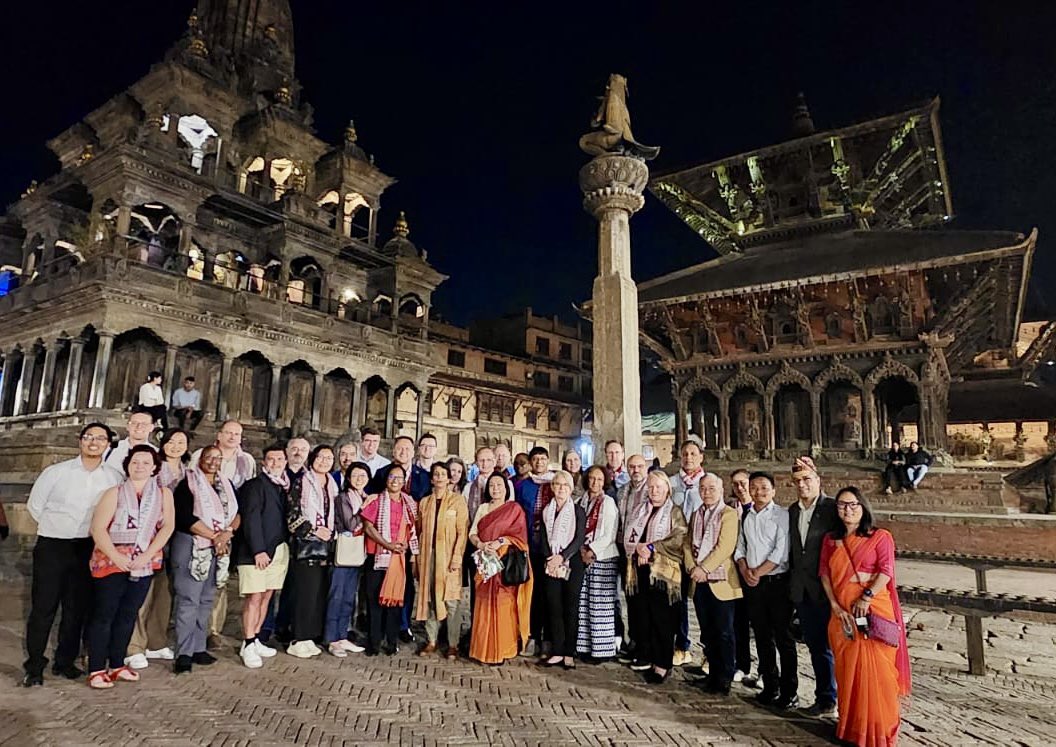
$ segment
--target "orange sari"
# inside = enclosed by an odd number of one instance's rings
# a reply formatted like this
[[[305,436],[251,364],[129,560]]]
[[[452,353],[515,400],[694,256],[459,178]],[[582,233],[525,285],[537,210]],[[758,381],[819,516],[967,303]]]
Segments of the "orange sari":
[[[516,657],[529,636],[531,600],[533,581],[529,566],[529,579],[519,586],[505,586],[499,573],[483,582],[479,572],[475,575],[476,593],[469,656],[482,663],[499,664]],[[501,558],[512,547],[528,552],[527,526],[523,509],[512,499],[484,516],[477,525],[477,536],[483,543],[505,537],[506,543],[497,551]]]
[[[890,747],[896,744],[900,723],[900,696],[909,693],[910,680],[904,631],[899,648],[863,636],[855,629],[853,640],[846,637],[840,619],[832,614],[828,627],[829,642],[834,653],[839,717],[836,733],[838,738],[862,747]],[[885,530],[877,530],[871,538],[851,535],[844,538],[845,551],[829,536],[824,543],[834,545],[823,550],[828,562],[822,565],[821,575],[829,577],[835,597],[841,608],[850,611],[868,584],[858,580],[856,568],[861,569],[865,559],[889,552],[893,558],[894,538]],[[902,623],[901,611],[893,577],[888,586],[875,594],[870,607],[870,613]]]

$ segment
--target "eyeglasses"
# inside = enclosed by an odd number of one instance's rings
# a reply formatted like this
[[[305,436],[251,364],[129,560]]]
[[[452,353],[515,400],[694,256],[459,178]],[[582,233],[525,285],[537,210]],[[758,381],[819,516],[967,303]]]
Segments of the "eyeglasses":
[[[837,502],[836,505],[838,511],[852,511],[861,507],[861,503],[857,502]]]
[[[398,473],[390,473],[387,478],[388,481],[404,481],[405,479],[403,475]]]
[[[98,435],[94,436],[90,435],[84,435],[80,437],[81,441],[85,443],[95,442],[100,443],[107,443],[111,440],[108,436],[102,435]]]

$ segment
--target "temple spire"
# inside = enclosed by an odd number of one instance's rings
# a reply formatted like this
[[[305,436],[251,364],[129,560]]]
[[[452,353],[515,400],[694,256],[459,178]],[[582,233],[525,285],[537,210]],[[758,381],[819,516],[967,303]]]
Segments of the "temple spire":
[[[196,15],[205,43],[210,50],[222,50],[236,62],[246,58],[265,59],[289,77],[293,78],[294,66],[294,41],[291,9],[288,0],[256,0],[249,2],[242,0],[198,0]]]
[[[792,130],[794,137],[802,137],[810,135],[815,132],[814,124],[806,102],[805,96],[802,91],[797,94],[796,104],[793,111],[792,126]]]

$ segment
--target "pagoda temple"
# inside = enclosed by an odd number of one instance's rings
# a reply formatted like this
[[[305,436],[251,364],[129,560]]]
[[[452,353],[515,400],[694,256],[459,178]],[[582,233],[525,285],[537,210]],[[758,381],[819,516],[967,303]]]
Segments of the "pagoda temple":
[[[676,408],[676,440],[696,432],[715,455],[739,461],[761,458],[785,460],[807,451],[839,461],[874,455],[908,429],[927,450],[945,456],[951,389],[973,371],[1000,361],[1013,370],[1018,360],[1015,346],[1037,236],[1005,231],[960,231],[949,228],[953,212],[938,115],[938,98],[916,109],[835,130],[817,133],[801,97],[794,121],[794,138],[784,143],[652,178],[649,189],[720,255],[716,258],[638,285],[642,343],[653,351],[671,377]]]

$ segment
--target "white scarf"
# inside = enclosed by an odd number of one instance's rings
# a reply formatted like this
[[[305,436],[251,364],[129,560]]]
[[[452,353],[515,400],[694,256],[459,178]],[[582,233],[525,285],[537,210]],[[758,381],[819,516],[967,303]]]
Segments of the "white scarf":
[[[194,498],[194,515],[213,531],[225,530],[230,526],[238,512],[238,503],[231,482],[222,476],[216,475],[222,487],[223,496],[219,495],[201,470],[197,467],[186,470],[186,479]],[[201,548],[212,547],[212,540],[194,534],[194,544]]]
[[[157,480],[152,478],[144,486],[142,496],[138,498],[135,488],[129,478],[121,483],[118,489],[116,510],[108,531],[114,545],[124,545],[133,547],[130,560],[133,560],[148,549],[155,536],[163,518],[162,490]],[[134,577],[144,577],[154,574],[150,564],[144,567],[129,572]]]
[[[701,563],[714,548],[718,541],[723,511],[728,508],[726,504],[720,500],[716,506],[710,509],[703,505],[697,510],[693,528],[692,545],[696,562]]]
[[[543,519],[546,529],[552,554],[559,554],[569,546],[575,537],[576,520],[574,503],[570,498],[561,510],[557,512],[557,499],[550,502],[543,511]]]
[[[623,523],[624,529],[628,526],[642,504],[647,502],[647,480],[643,479],[642,483],[635,489],[633,482],[628,482],[625,487],[624,502],[621,507],[622,511],[621,519]]]
[[[306,470],[302,478],[301,507],[302,516],[315,528],[324,526],[331,529],[334,525],[334,499],[337,493],[336,483],[329,473],[325,474],[325,484],[321,484],[317,475],[311,470]]]
[[[183,479],[185,473],[185,469],[182,462],[178,463],[177,471],[172,469],[167,460],[163,462],[157,478],[160,485],[167,488],[172,489]]]
[[[634,553],[637,545],[642,542],[649,543],[665,538],[670,533],[673,502],[668,498],[658,511],[657,515],[651,523],[645,537],[641,536],[653,510],[652,504],[647,501],[641,504],[638,510],[634,515],[626,530],[624,543],[628,557]]]
[[[278,477],[265,470],[263,471],[263,475],[273,483],[285,492],[288,492],[290,488],[290,480],[288,472],[284,469],[283,469]]]
[[[539,485],[551,483],[555,475],[553,471],[549,471],[538,476],[534,473],[529,473],[528,477],[535,483]]]
[[[392,502],[387,491],[380,494],[377,498],[379,502],[377,529],[385,542],[390,545],[393,541],[390,517],[391,506]],[[415,526],[415,508],[413,502],[401,491],[399,499],[403,506],[403,521],[409,524],[408,544],[413,554],[417,554],[418,550]],[[374,568],[378,570],[389,569],[392,553],[379,543],[375,553]]]

